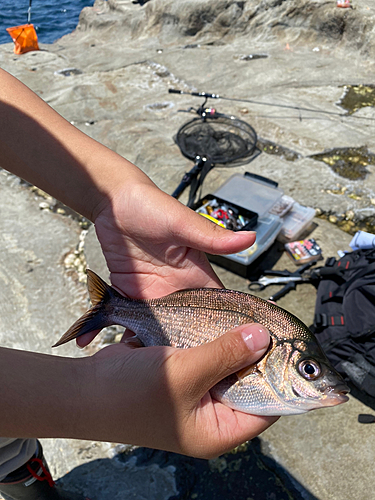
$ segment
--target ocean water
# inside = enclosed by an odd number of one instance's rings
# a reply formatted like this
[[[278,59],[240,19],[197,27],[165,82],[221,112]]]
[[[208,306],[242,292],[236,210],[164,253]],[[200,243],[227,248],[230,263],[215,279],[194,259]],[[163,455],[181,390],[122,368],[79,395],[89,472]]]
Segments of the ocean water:
[[[31,17],[31,21],[34,25],[38,36],[38,40],[42,43],[51,43],[64,35],[73,31],[77,27],[80,12],[84,7],[93,5],[94,0],[32,0]],[[29,0],[0,0],[0,44],[12,42],[10,35],[6,32],[6,28],[26,24],[28,20],[28,14]]]

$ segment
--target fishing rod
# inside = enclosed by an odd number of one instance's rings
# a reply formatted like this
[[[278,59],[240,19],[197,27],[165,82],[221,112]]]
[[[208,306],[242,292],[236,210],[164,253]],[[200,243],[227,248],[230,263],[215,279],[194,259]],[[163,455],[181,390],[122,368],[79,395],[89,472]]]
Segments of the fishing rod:
[[[28,24],[30,24],[31,20],[31,14],[32,0],[29,0],[28,15],[27,25]]]
[[[300,111],[305,111],[329,115],[344,118],[352,117],[353,118],[365,120],[374,120],[374,118],[366,117],[362,117],[331,111],[319,110],[298,106],[279,104],[267,102],[248,99],[226,97],[218,94],[213,93],[201,92],[190,92],[174,89],[169,89],[168,91],[169,93],[189,95],[199,97],[203,97],[206,99],[210,98],[215,99],[219,99],[238,102],[244,102],[248,103],[261,105],[295,110]],[[302,120],[302,116],[300,115],[300,120]]]

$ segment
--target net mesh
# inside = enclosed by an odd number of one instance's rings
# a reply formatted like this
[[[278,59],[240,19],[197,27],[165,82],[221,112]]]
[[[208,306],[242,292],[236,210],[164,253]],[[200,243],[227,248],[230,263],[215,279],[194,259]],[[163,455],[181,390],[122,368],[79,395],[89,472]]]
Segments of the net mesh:
[[[197,118],[189,122],[180,128],[176,137],[176,141],[181,150],[182,154],[186,157],[193,160],[198,156],[209,158],[211,162],[216,165],[232,163],[238,164],[241,161],[249,161],[254,153],[256,148],[257,137],[255,131],[250,125],[243,121],[235,118],[227,117],[216,117],[218,118],[204,120]]]

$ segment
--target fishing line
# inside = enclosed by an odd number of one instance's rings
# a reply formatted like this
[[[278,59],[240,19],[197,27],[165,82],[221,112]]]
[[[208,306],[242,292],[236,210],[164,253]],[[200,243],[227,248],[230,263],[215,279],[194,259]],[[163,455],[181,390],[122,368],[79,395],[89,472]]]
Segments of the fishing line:
[[[363,120],[373,121],[375,118],[367,117],[361,117],[354,115],[350,115],[338,112],[321,110],[299,106],[290,105],[274,103],[259,101],[248,99],[226,97],[218,94],[203,92],[190,92],[179,90],[169,89],[169,93],[183,94],[206,98],[219,99],[235,102],[241,102],[274,107],[288,109],[292,109],[300,112],[305,111],[314,113],[318,113],[343,118],[353,118]],[[301,114],[298,118],[302,120]]]

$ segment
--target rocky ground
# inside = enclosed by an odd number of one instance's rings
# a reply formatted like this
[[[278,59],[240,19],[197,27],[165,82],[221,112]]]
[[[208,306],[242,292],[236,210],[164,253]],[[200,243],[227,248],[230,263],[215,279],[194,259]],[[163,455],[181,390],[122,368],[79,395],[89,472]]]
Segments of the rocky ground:
[[[352,3],[354,9],[338,9],[335,2],[294,0],[234,1],[151,0],[144,5],[125,0],[98,1],[93,8],[83,9],[77,30],[51,45],[42,45],[40,51],[15,57],[11,43],[0,46],[0,65],[23,81],[77,127],[140,166],[165,192],[172,193],[182,175],[193,164],[181,154],[173,139],[179,127],[195,115],[179,112],[200,105],[202,100],[192,96],[168,94],[168,88],[210,92],[245,101],[216,100],[208,103],[253,125],[258,135],[261,154],[248,165],[232,168],[214,168],[205,181],[204,192],[212,192],[232,174],[248,170],[274,179],[285,192],[301,203],[315,208],[331,221],[315,218],[316,228],[312,234],[322,246],[324,257],[335,255],[338,249],[348,249],[351,233],[361,226],[373,231],[375,211],[373,78],[374,74],[374,0]],[[370,410],[353,396],[347,405],[301,416],[284,418],[256,440],[215,461],[200,461],[150,450],[126,451],[112,443],[45,440],[44,446],[55,477],[93,499],[229,499],[368,499],[371,490],[375,443],[372,427],[357,424],[357,415]],[[51,342],[87,308],[87,297],[82,278],[86,263],[106,278],[106,268],[93,232],[83,221],[68,216],[56,202],[1,171],[0,227],[1,345],[50,353]],[[278,302],[310,325],[314,308],[315,288],[305,284]],[[220,268],[216,268],[226,286],[247,292],[247,281]],[[292,268],[287,256],[276,249],[275,269]],[[58,353],[73,356],[87,354],[65,345]],[[102,336],[107,342],[115,337],[116,330]],[[276,291],[268,288],[264,297]],[[311,156],[323,154],[318,160]],[[38,226],[38,238],[33,237]]]

